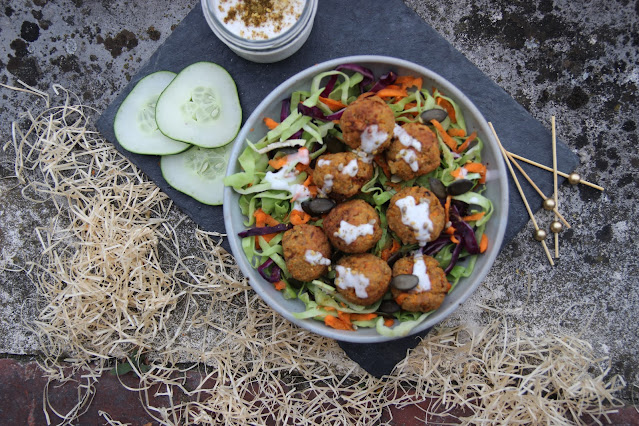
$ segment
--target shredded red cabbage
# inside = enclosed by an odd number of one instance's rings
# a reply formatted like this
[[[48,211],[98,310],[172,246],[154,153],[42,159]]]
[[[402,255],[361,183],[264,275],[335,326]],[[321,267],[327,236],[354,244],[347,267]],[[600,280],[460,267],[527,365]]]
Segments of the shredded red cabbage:
[[[271,283],[275,283],[281,280],[281,269],[273,260],[269,258],[269,259],[257,268],[257,270],[264,279]],[[269,275],[265,270],[271,266],[271,272]]]
[[[439,252],[443,248],[451,242],[449,236],[442,236],[437,239],[428,243],[422,248],[422,252],[424,255],[433,256]]]
[[[252,228],[239,232],[238,235],[239,237],[243,238],[251,236],[261,236],[269,234],[282,232],[292,228],[294,226],[291,224],[279,224],[274,226],[258,227]]]
[[[338,75],[336,74],[331,76],[325,88],[322,92],[320,96],[327,98],[333,90],[336,82],[337,82]]]
[[[323,121],[331,121],[340,119],[344,111],[344,108],[334,113],[327,116],[323,113],[319,107],[310,107],[303,105],[301,102],[298,106],[298,111],[302,114]]]
[[[361,73],[365,78],[360,82],[360,91],[362,94],[365,90],[365,87],[370,84],[374,82],[374,75],[371,70],[360,65],[354,64],[342,64],[335,68],[336,71],[340,71],[346,69],[357,72]]]
[[[281,122],[285,120],[290,114],[291,98],[286,98],[288,99],[283,100],[281,109],[280,120]]]
[[[447,274],[451,271],[459,259],[459,256],[463,247],[463,243],[461,242],[457,244],[456,245],[452,253],[451,261],[444,271]]]
[[[388,73],[380,77],[380,78],[370,90],[372,92],[377,92],[382,89],[394,83],[397,78],[397,73],[396,75],[393,71],[389,71]]]

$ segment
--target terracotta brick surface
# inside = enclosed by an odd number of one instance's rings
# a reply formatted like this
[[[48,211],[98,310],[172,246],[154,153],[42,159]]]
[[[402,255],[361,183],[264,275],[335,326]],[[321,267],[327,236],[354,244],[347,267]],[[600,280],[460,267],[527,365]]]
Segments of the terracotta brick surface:
[[[0,359],[0,426],[46,425],[47,421],[43,408],[43,399],[47,381],[36,362],[11,359]],[[108,413],[114,420],[133,425],[154,425],[158,424],[144,409],[137,392],[126,390],[115,375],[104,374],[97,383],[95,395],[86,413],[82,414],[76,424],[83,425],[101,425],[106,423],[104,417],[98,414],[102,411]],[[428,424],[455,424],[455,416],[469,415],[469,412],[455,407],[446,413],[436,410],[439,414],[426,414],[427,411],[433,411],[432,407],[433,400],[425,400],[420,403],[402,408],[392,407],[383,417],[380,423],[396,426],[423,424],[425,419]],[[49,399],[54,407],[61,412],[67,412],[77,401],[77,382],[70,382],[63,385],[50,385],[48,389]],[[598,419],[602,424],[621,425],[639,425],[639,413],[635,407],[628,406],[609,416],[610,422],[603,418]],[[128,374],[120,377],[123,383],[130,387],[134,387],[138,384],[133,374]],[[186,385],[199,383],[199,372],[191,370]],[[152,401],[153,406],[161,406],[167,403],[166,398],[157,398]],[[49,411],[49,415],[53,424],[57,424],[59,419],[53,412]],[[173,400],[180,399],[181,395],[175,395]],[[598,424],[593,420],[588,423]],[[154,394],[153,389],[148,394]]]

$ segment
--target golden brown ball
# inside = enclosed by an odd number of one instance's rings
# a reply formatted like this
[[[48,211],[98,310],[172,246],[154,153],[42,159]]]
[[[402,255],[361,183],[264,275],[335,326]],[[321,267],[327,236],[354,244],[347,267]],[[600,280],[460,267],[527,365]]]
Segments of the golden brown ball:
[[[406,256],[396,261],[393,266],[392,273],[393,277],[404,274],[413,274],[415,262],[422,259],[425,265],[427,275],[430,282],[430,290],[423,291],[419,286],[409,291],[401,291],[391,286],[391,292],[395,300],[403,310],[415,312],[428,312],[437,309],[442,303],[451,286],[446,277],[445,273],[435,258],[428,256]]]
[[[313,183],[326,194],[336,199],[341,200],[352,197],[359,192],[362,186],[372,178],[373,174],[373,168],[372,164],[364,162],[359,156],[352,152],[340,152],[342,153],[324,154],[318,158],[312,175]]]
[[[371,96],[354,101],[348,105],[344,111],[340,119],[340,126],[343,136],[344,142],[353,149],[359,149],[369,154],[376,154],[385,150],[390,143],[395,123],[395,119],[393,111],[382,99],[377,96]]]
[[[339,204],[331,210],[323,220],[323,225],[324,231],[333,246],[337,249],[347,253],[362,253],[368,251],[380,240],[382,233],[379,216],[373,207],[363,200],[356,199]]]
[[[445,226],[445,211],[438,198],[426,188],[415,186],[403,189],[392,197],[386,213],[389,228],[401,239],[404,244],[413,244],[417,243],[423,246],[428,242],[437,239]],[[423,213],[428,212],[428,217]]]
[[[391,173],[396,175],[405,180],[409,180],[429,173],[437,169],[440,164],[440,150],[439,143],[434,133],[425,124],[416,123],[407,123],[400,127],[395,128],[393,138],[389,147],[385,154]]]
[[[282,239],[283,253],[287,268],[291,276],[299,281],[306,282],[316,279],[328,272],[328,265],[330,264],[331,252],[331,247],[322,229],[319,227],[307,224],[296,225],[291,229],[285,232]]]
[[[337,262],[335,283],[337,291],[346,299],[352,303],[365,306],[371,305],[381,299],[388,290],[392,274],[391,269],[385,261],[369,253],[364,253],[344,257]]]

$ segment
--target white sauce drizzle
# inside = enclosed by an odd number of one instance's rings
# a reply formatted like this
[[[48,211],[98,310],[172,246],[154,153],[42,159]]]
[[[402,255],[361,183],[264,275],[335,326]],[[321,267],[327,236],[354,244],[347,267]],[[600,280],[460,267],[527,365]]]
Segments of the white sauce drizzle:
[[[331,263],[330,259],[325,258],[322,253],[308,248],[305,252],[305,259],[309,264],[314,265],[330,265]]]
[[[433,224],[430,218],[430,201],[426,199],[417,204],[413,196],[407,196],[397,201],[396,204],[401,213],[402,223],[412,229],[420,246],[424,246],[429,241],[433,228]]]
[[[418,277],[419,281],[418,285],[412,290],[416,293],[419,292],[427,291],[431,290],[431,282],[429,277],[427,273],[427,268],[422,254],[418,251],[416,251],[413,257],[414,263],[413,267],[412,274]]]
[[[374,220],[368,223],[360,225],[352,225],[346,221],[342,220],[339,227],[338,231],[334,233],[334,236],[341,238],[346,244],[351,244],[358,238],[362,236],[368,235],[372,235],[374,232]]]
[[[342,173],[352,177],[355,177],[358,172],[358,166],[357,159],[353,159],[345,166],[343,166]]]
[[[335,281],[335,284],[340,288],[345,290],[349,288],[355,289],[356,296],[363,299],[368,297],[368,294],[366,290],[370,283],[369,279],[364,274],[355,273],[349,268],[339,265],[335,267],[337,274]]]
[[[333,180],[334,176],[331,174],[326,174],[324,177],[324,183],[321,189],[321,191],[325,194],[331,192],[333,185]]]
[[[299,163],[308,165],[310,162],[309,151],[303,147],[297,153],[288,155],[286,165],[276,172],[267,172],[263,181],[270,183],[271,189],[278,190],[282,190],[290,192],[292,196],[291,200],[296,201],[292,210],[301,210],[301,202],[311,198],[311,194],[308,188],[302,184],[294,183],[299,173],[295,169],[295,165]]]
[[[388,138],[388,134],[384,131],[380,131],[377,124],[373,124],[365,128],[361,135],[361,149],[365,152],[369,154],[373,154]]]
[[[373,156],[367,153],[362,150],[357,149],[352,151],[353,152],[358,155],[363,162],[369,164],[371,164],[373,160]]]
[[[419,170],[419,166],[418,162],[417,157],[414,151],[410,149],[401,149],[398,153],[398,157],[408,164],[410,168],[413,172],[417,172]]]
[[[331,164],[331,162],[330,160],[322,159],[318,159],[317,164],[318,168],[319,167],[327,166]]]
[[[412,147],[421,152],[422,147],[421,142],[412,136],[402,127],[396,124],[395,125],[394,132],[394,136],[398,139],[400,143],[406,147]]]

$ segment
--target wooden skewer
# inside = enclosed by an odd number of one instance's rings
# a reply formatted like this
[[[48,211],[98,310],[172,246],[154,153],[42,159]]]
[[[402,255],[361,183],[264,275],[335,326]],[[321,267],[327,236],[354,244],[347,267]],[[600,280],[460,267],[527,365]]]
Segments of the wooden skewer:
[[[536,232],[540,230],[534,216],[519,182],[515,172],[511,164],[510,159],[507,152],[502,145],[491,122],[487,122],[499,146],[505,161],[513,178],[517,188],[524,203],[530,218],[532,222]],[[546,244],[544,240],[540,240],[543,247],[547,257],[551,265],[554,266],[554,262]]]
[[[536,191],[541,197],[545,199],[547,198],[544,193],[540,189],[512,156],[512,154],[507,151],[506,152],[512,162]],[[556,206],[552,209],[555,213],[568,229],[572,228],[569,224],[561,213],[559,213]]]
[[[555,212],[555,221],[558,218],[557,209],[559,205],[558,200],[558,192],[557,171],[558,173],[557,164],[556,137],[555,116],[551,116],[552,151],[553,157],[553,176],[554,190]],[[554,232],[555,254],[555,258],[559,258],[559,237],[558,232]]]
[[[549,167],[513,153],[509,152],[512,157],[550,172],[554,170]],[[605,191],[603,187],[597,185],[584,180],[580,180],[579,184],[580,183],[598,190]],[[564,172],[557,170],[557,174],[568,179],[569,175]]]

